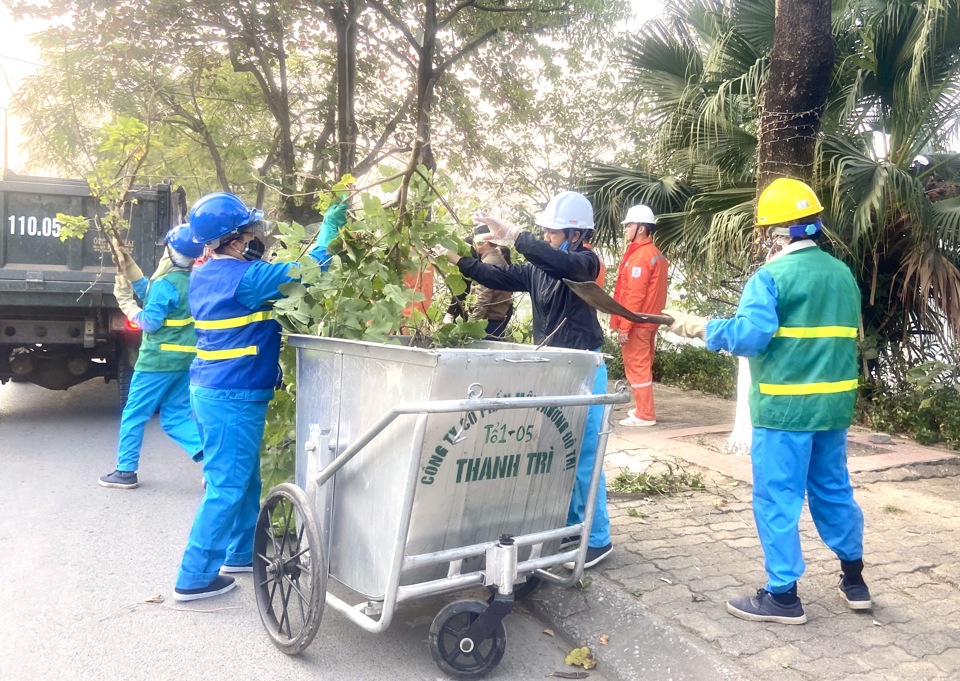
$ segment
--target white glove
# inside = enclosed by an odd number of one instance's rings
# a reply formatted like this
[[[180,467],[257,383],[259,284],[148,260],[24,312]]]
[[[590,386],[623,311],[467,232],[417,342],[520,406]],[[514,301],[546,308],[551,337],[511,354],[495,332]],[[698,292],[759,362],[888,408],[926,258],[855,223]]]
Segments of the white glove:
[[[487,225],[490,229],[490,241],[498,245],[512,247],[522,231],[520,227],[504,220],[499,219],[483,212],[477,212],[474,216],[474,221]]]
[[[699,338],[705,341],[706,326],[709,319],[677,310],[671,309],[664,309],[662,314],[673,318],[674,322],[670,325],[669,330],[677,335],[689,338]]]
[[[134,260],[129,251],[129,247],[114,239],[113,243],[120,258],[120,262],[117,263],[118,270],[121,271],[128,281],[137,281],[145,276],[141,269]]]
[[[131,284],[127,278],[122,274],[118,272],[115,279],[114,294],[120,308],[129,321],[134,322],[136,317],[142,310],[136,302]]]

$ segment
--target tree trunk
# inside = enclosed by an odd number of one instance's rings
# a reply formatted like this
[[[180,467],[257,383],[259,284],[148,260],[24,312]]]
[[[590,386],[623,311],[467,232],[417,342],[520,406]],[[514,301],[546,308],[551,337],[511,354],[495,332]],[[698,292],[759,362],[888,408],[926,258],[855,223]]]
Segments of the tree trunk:
[[[770,67],[761,105],[758,153],[758,194],[776,177],[788,177],[809,181],[813,172],[816,138],[822,111],[825,104],[835,57],[835,52],[831,26],[831,2],[827,0],[776,0],[775,37]]]
[[[812,178],[815,158],[816,137],[831,78],[835,55],[831,24],[831,2],[827,0],[776,0],[775,33],[770,66],[761,104],[758,147],[757,196],[777,177],[787,177],[808,181]],[[739,362],[736,417],[733,431],[728,441],[728,449],[737,452],[750,451],[751,431],[748,397],[750,382],[748,361],[742,357]]]
[[[424,4],[423,43],[419,51],[419,62],[417,68],[416,134],[421,144],[419,157],[415,160],[432,170],[437,167],[431,144],[431,109],[436,78],[434,63],[438,27],[437,22],[437,0],[427,0]]]
[[[334,24],[337,38],[336,50],[337,110],[337,142],[338,148],[337,179],[353,171],[356,161],[358,129],[355,111],[357,59],[356,50],[357,22],[363,6],[362,0],[350,0],[341,6],[328,8],[328,15]]]

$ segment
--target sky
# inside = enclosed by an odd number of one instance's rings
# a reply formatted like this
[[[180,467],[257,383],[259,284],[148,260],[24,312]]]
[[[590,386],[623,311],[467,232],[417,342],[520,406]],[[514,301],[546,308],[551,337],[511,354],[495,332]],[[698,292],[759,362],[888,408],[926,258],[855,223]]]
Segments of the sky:
[[[21,122],[8,110],[12,103],[15,89],[19,80],[36,72],[38,59],[37,51],[28,39],[29,34],[43,28],[44,23],[39,21],[14,21],[6,7],[0,4],[0,113],[3,117],[3,126],[7,143],[4,157],[9,168],[16,171],[23,165],[26,159],[20,148]],[[661,12],[663,5],[662,0],[632,0],[634,8],[635,18],[629,25],[637,25]]]

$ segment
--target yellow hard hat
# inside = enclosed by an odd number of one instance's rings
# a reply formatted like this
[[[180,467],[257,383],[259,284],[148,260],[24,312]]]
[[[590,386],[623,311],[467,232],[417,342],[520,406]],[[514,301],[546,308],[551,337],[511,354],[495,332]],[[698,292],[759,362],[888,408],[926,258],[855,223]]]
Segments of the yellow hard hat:
[[[771,183],[761,194],[758,200],[757,211],[757,225],[773,225],[786,223],[822,212],[823,207],[813,190],[806,184],[798,180],[786,178],[778,178]]]

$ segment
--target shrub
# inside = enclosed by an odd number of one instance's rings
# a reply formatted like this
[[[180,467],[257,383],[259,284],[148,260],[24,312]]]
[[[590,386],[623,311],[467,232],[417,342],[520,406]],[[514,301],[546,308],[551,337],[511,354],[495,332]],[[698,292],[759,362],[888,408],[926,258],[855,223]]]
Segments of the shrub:
[[[674,344],[664,340],[658,336],[653,368],[653,379],[658,382],[687,389],[693,389],[730,398],[736,395],[736,385],[737,359],[729,354],[713,352],[690,344]],[[614,336],[607,336],[604,341],[602,351],[607,355],[606,359],[608,376],[611,380],[620,380],[625,378],[621,349]]]
[[[905,389],[898,392],[865,386],[861,390],[858,403],[858,415],[861,422],[877,430],[907,435],[922,445],[944,443],[953,448],[960,448],[960,391],[955,387],[924,387],[917,389]]]
[[[736,396],[737,372],[738,360],[730,354],[709,351],[705,348],[687,344],[673,344],[658,337],[653,369],[654,380],[667,385],[672,385],[685,389],[693,389],[729,398]]]

